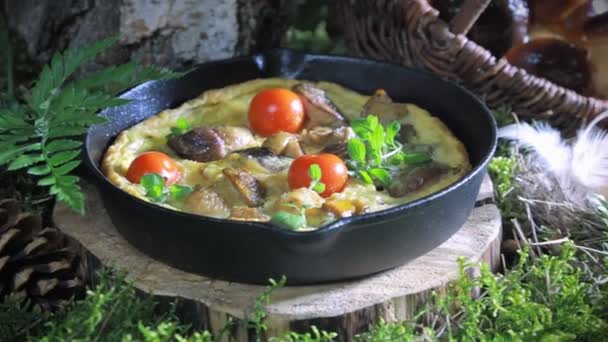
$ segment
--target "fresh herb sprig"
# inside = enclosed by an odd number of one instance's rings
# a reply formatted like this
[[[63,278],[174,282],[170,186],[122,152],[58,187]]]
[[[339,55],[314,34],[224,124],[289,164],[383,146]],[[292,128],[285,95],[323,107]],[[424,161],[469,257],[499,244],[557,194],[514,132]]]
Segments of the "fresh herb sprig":
[[[308,173],[311,179],[311,183],[308,188],[320,194],[324,192],[326,188],[326,185],[322,182],[321,181],[322,175],[322,171],[319,165],[317,164],[312,164],[309,168],[309,169]]]
[[[189,131],[190,131],[191,127],[190,123],[184,118],[178,118],[176,121],[175,126],[170,127],[170,132],[171,132],[167,137],[168,139],[173,137],[182,135]]]
[[[349,158],[346,164],[353,174],[357,176],[366,183],[371,184],[376,180],[384,186],[389,186],[393,180],[390,171],[395,171],[405,165],[422,163],[430,161],[430,157],[426,154],[422,153],[408,153],[403,150],[403,145],[395,139],[401,128],[399,121],[392,121],[386,128],[382,126],[377,117],[373,115],[370,115],[365,118],[357,119],[353,121],[351,125],[357,137],[349,139],[347,147]]]
[[[270,222],[279,226],[293,230],[303,227],[307,225],[307,220],[305,212],[308,207],[310,207],[305,204],[301,209],[292,203],[286,205],[296,210],[297,214],[285,211],[278,211],[273,214]],[[313,164],[309,166],[308,174],[312,180],[308,188],[320,194],[324,192],[326,188],[325,184],[321,182],[322,174],[322,170],[318,164]]]
[[[108,68],[88,75],[78,80],[69,81],[75,71],[82,65],[113,45],[118,41],[118,36],[83,47],[69,49],[63,53],[55,53],[49,65],[44,67],[28,96],[27,103],[15,103],[13,107],[0,109],[0,166],[6,166],[9,171],[26,169],[28,174],[40,177],[36,185],[49,188],[49,193],[79,213],[84,214],[84,196],[78,183],[80,178],[72,174],[73,170],[80,165],[80,147],[82,143],[78,137],[85,133],[91,125],[105,122],[105,119],[97,114],[102,109],[114,106],[125,105],[129,100],[116,97],[116,93],[148,80],[170,78],[182,75],[149,68],[141,68],[134,62]]]
[[[273,214],[271,218],[270,222],[281,227],[286,228],[292,230],[296,230],[307,225],[307,221],[305,213],[306,209],[306,206],[300,208],[292,203],[285,204],[293,209],[298,212],[295,214],[291,212],[283,211],[278,211]]]
[[[175,200],[183,199],[193,191],[191,186],[174,184],[167,187],[164,178],[160,175],[156,173],[148,173],[141,177],[140,183],[146,192],[146,196],[155,202],[160,203],[166,202],[168,198]]]

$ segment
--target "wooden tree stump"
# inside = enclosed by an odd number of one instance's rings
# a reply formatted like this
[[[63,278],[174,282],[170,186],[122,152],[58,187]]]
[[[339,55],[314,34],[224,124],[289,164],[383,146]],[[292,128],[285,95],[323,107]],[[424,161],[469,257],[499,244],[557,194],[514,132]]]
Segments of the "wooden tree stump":
[[[445,290],[447,285],[458,277],[457,259],[462,256],[469,260],[489,263],[494,270],[498,267],[500,258],[501,220],[497,207],[493,204],[493,189],[490,179],[486,176],[476,204],[468,220],[456,234],[439,247],[403,266],[359,280],[340,283],[311,286],[284,287],[272,293],[271,304],[267,306],[267,336],[281,336],[288,330],[307,331],[312,324],[321,329],[338,332],[340,341],[350,341],[354,335],[367,329],[368,325],[382,319],[389,321],[410,319],[429,298],[434,290],[439,291]],[[58,227],[80,243],[89,271],[93,271],[101,265],[124,269],[137,288],[146,294],[152,295],[165,304],[177,300],[177,314],[197,328],[218,332],[232,319],[235,323],[224,337],[225,341],[249,341],[254,337],[247,325],[255,300],[264,290],[262,286],[225,282],[181,271],[154,260],[129,245],[113,226],[94,187],[84,184],[87,197],[87,215],[83,217],[60,204],[55,207],[54,219]]]

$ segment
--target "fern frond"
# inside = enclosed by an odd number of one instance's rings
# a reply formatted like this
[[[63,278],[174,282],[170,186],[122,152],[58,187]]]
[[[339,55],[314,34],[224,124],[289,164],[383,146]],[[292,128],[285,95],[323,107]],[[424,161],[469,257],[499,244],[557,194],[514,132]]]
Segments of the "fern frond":
[[[112,67],[94,73],[74,82],[74,87],[87,89],[90,91],[102,91],[108,93],[119,93],[125,90],[148,80],[160,80],[181,77],[186,73],[178,73],[147,67],[138,66],[135,61]]]
[[[38,80],[32,89],[31,95],[31,104],[33,109],[39,113],[45,112],[50,106],[53,97],[59,93],[59,89],[63,84],[75,71],[79,66],[92,59],[98,54],[113,45],[118,41],[118,37],[112,37],[93,44],[87,47],[77,48],[71,48],[63,53],[58,52],[54,54],[50,64],[44,67],[40,75]]]
[[[15,145],[11,148],[4,150],[0,151],[0,166],[4,165],[12,161],[22,154],[22,153],[34,151],[40,151],[43,145],[39,142],[35,143],[27,143],[23,145]]]
[[[80,48],[71,48],[62,53],[55,53],[49,64],[44,67],[31,91],[30,101],[25,105],[18,104],[0,110],[0,166],[7,166],[7,170],[27,169],[28,174],[40,177],[36,185],[49,188],[49,193],[80,213],[84,213],[84,196],[78,183],[79,178],[69,174],[81,164],[80,155],[81,142],[72,137],[84,135],[91,125],[102,123],[107,120],[97,113],[105,108],[127,104],[129,100],[116,97],[114,91],[125,89],[152,78],[159,79],[178,77],[183,74],[161,71],[151,68],[143,68],[132,62],[100,71],[76,81],[69,80],[77,68],[117,42],[118,37],[114,37]]]

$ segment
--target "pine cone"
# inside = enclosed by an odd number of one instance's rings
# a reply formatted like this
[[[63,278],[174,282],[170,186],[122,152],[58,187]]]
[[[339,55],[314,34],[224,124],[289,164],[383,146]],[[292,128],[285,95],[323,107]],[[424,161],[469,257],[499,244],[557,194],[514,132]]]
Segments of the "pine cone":
[[[0,200],[0,298],[10,293],[27,298],[33,303],[37,304],[46,309],[56,309],[73,297],[82,294],[84,289],[83,273],[81,269],[77,249],[57,228],[43,228],[41,217],[37,214],[20,211],[18,201],[11,199]]]

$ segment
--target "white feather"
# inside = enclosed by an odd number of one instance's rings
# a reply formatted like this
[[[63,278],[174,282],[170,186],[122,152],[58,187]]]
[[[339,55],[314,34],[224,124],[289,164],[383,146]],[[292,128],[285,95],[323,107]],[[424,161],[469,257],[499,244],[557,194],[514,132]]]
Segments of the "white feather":
[[[542,164],[557,176],[569,171],[569,166],[571,158],[571,147],[564,143],[560,136],[560,132],[547,124],[541,123],[534,127],[526,123],[519,123],[506,126],[498,130],[498,137],[513,140],[517,140],[520,145],[530,149],[539,157]]]
[[[572,156],[572,174],[579,182],[589,189],[593,189],[604,196],[608,195],[608,136],[607,132],[597,128],[597,124],[602,120],[608,117],[608,110],[597,117],[584,129],[577,134],[577,139],[573,145]]]
[[[542,167],[553,175],[562,191],[568,200],[577,205],[584,205],[591,202],[596,203],[598,193],[608,197],[608,132],[600,130],[597,125],[600,121],[608,117],[608,111],[599,115],[585,128],[579,131],[573,143],[569,144],[562,140],[558,131],[547,124],[542,124],[533,127],[526,123],[512,124],[498,130],[498,137],[517,141],[521,145],[531,149],[534,153],[533,157]]]

